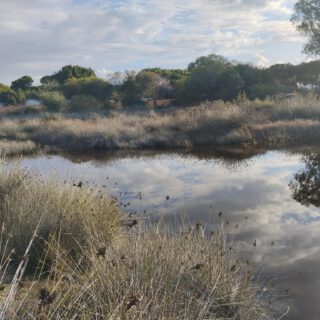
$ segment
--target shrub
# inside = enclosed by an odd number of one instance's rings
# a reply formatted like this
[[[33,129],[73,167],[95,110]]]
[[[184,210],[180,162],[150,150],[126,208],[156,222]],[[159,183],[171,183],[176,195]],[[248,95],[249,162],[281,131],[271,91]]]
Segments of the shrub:
[[[22,90],[18,90],[17,92],[10,90],[8,91],[0,93],[0,98],[1,102],[3,102],[8,105],[13,105],[24,104],[26,100],[26,96],[24,92]]]
[[[72,78],[67,80],[61,88],[65,96],[70,99],[76,95],[90,95],[94,97],[101,102],[106,100],[111,95],[112,91],[112,87],[107,81],[100,79],[96,78],[78,79]]]
[[[55,91],[56,92],[45,92],[40,94],[40,99],[43,104],[44,105],[51,111],[64,111],[67,105],[67,101],[63,94],[59,92]]]
[[[76,95],[71,99],[70,106],[70,111],[94,111],[100,108],[102,106],[101,105],[97,99],[94,96],[90,95]]]
[[[6,93],[10,91],[10,88],[4,84],[0,83],[0,94]]]

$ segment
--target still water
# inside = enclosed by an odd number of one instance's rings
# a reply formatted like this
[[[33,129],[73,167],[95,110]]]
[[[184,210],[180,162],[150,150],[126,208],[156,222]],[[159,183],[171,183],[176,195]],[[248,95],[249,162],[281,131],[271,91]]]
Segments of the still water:
[[[320,208],[320,150],[306,149],[305,150],[271,151],[245,155],[233,152],[210,152],[203,150],[191,153],[182,152],[160,153],[113,153],[93,155],[82,155],[44,156],[22,159],[22,165],[45,175],[53,175],[65,180],[71,180],[93,185],[117,197],[124,211],[129,212],[145,213],[155,216],[161,214],[170,219],[182,214],[187,215],[192,222],[203,222],[209,229],[222,222],[234,246],[238,248],[243,256],[253,260],[257,270],[267,278],[271,278],[275,288],[282,295],[288,296],[284,301],[291,307],[288,319],[320,319]]]

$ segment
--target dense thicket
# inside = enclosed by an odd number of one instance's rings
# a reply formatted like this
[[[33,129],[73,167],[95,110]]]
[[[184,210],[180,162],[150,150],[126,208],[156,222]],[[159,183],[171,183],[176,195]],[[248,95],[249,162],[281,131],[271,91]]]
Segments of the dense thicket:
[[[198,58],[185,69],[169,69],[153,68],[145,69],[139,72],[129,71],[123,73],[117,72],[106,80],[97,77],[92,69],[78,66],[66,66],[51,75],[44,76],[41,80],[41,85],[37,87],[31,87],[33,81],[31,77],[25,76],[12,82],[11,87],[0,84],[0,102],[7,104],[21,104],[29,97],[38,98],[52,111],[70,110],[75,111],[105,108],[112,106],[127,106],[141,104],[150,99],[172,99],[173,103],[184,105],[195,104],[204,101],[220,100],[231,101],[244,94],[251,99],[262,99],[266,97],[292,93],[303,90],[308,91],[320,91],[320,60],[297,65],[289,64],[276,64],[266,68],[261,68],[248,64],[238,63],[227,59],[221,56],[212,54]]]

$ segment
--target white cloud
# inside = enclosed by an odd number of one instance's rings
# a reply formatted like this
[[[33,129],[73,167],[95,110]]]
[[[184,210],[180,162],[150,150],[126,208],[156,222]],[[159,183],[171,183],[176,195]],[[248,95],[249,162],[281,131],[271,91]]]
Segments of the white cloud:
[[[260,53],[257,53],[256,56],[256,65],[258,65],[260,67],[265,67],[269,65],[270,63],[268,59]]]
[[[216,0],[167,0],[163,1],[157,0],[144,1],[140,0],[113,1],[109,0],[86,1],[72,0],[11,0],[0,0],[1,5],[0,18],[0,58],[1,81],[8,82],[23,74],[30,74],[35,77],[50,73],[69,63],[91,66],[96,70],[120,70],[153,66],[181,67],[186,65],[198,56],[214,52],[235,59],[246,56],[246,61],[256,61],[257,52],[263,51],[266,59],[273,63],[275,59],[267,57],[270,53],[263,46],[286,42],[303,42],[289,21],[294,0],[232,0],[228,1]],[[287,59],[278,52],[279,61]],[[301,57],[298,50],[295,61]]]

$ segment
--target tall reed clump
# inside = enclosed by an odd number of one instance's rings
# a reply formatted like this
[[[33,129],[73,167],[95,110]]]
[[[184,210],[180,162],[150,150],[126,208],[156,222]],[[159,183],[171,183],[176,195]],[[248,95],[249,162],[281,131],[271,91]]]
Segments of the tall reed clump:
[[[206,237],[200,228],[182,229],[174,233],[167,231],[163,225],[146,229],[130,230],[125,238],[108,245],[97,234],[91,236],[89,246],[81,248],[82,258],[90,262],[90,266],[83,267],[78,260],[74,259],[56,242],[51,242],[48,248],[55,259],[49,277],[34,279],[17,292],[17,298],[13,300],[7,313],[11,319],[81,319],[85,320],[96,319],[142,320],[165,319],[175,320],[192,319],[237,319],[242,320],[271,319],[266,302],[267,298],[259,293],[260,287],[252,285],[252,272],[249,265],[243,265],[230,253],[226,252],[222,235],[216,234]]]
[[[44,246],[51,236],[59,235],[59,239],[61,246],[74,256],[78,255],[76,248],[80,245],[85,246],[89,237],[88,232],[94,231],[101,233],[106,241],[110,241],[118,234],[119,213],[116,203],[107,197],[90,191],[82,186],[81,181],[75,186],[69,183],[61,184],[53,179],[44,179],[20,168],[18,164],[11,168],[1,163],[0,168],[0,222],[4,225],[6,235],[11,238],[9,244],[15,252],[12,256],[13,260],[18,262],[23,255],[27,245],[39,221],[41,220],[29,259],[29,268],[37,266]]]
[[[272,318],[268,310],[266,292],[253,282],[253,272],[249,263],[241,263],[234,252],[228,249],[221,231],[206,232],[200,224],[194,226],[168,227],[162,223],[140,223],[135,219],[127,220],[119,212],[116,202],[98,192],[88,190],[80,181],[77,185],[63,184],[31,174],[17,166],[9,167],[3,164],[0,168],[0,220],[3,226],[0,238],[0,320],[37,319],[45,320],[70,319],[88,320],[95,319],[141,320],[231,319],[247,320]]]

